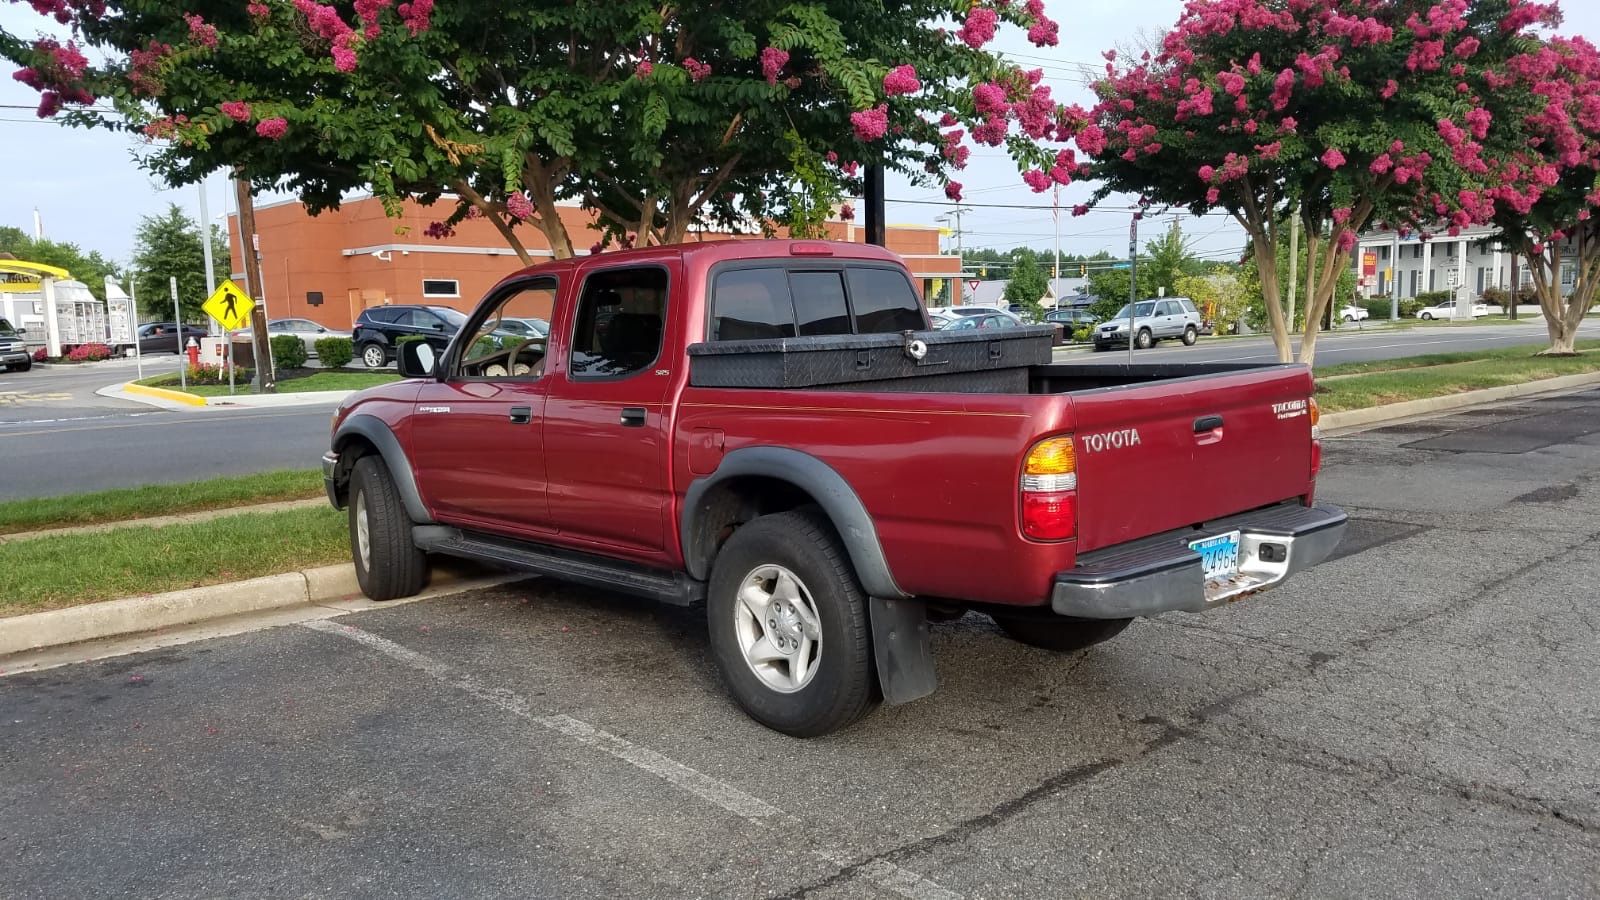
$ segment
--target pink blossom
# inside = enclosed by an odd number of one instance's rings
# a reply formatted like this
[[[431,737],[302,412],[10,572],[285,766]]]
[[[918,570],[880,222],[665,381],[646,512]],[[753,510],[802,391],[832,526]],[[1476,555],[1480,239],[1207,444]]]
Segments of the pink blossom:
[[[1059,45],[1058,25],[1055,21],[1041,17],[1032,25],[1028,28],[1027,35],[1030,42],[1036,46],[1043,47],[1053,47]]]
[[[336,46],[330,50],[335,69],[342,73],[353,72],[357,67],[358,60],[355,52],[347,47]]]
[[[274,141],[279,140],[286,134],[288,122],[282,117],[273,117],[258,121],[256,129],[258,136]]]
[[[957,124],[959,119],[953,114],[947,112],[941,116],[939,123],[940,127],[949,127]]]
[[[859,162],[854,160],[844,163],[841,167],[842,173],[848,177],[852,178],[856,177],[859,167]]]
[[[520,192],[516,192],[509,195],[505,202],[506,211],[510,217],[518,221],[523,221],[531,218],[534,213],[533,207],[526,195]]]
[[[979,115],[987,116],[1003,114],[1009,110],[1005,88],[993,82],[986,82],[978,85],[973,89],[974,106]]]
[[[1389,79],[1380,93],[1382,98],[1386,100],[1390,99],[1398,93],[1399,87],[1398,83],[1393,79]]]
[[[995,37],[998,18],[996,11],[980,6],[974,6],[968,13],[965,23],[957,33],[958,37],[970,47],[980,49]]]
[[[922,85],[917,76],[915,68],[910,65],[901,65],[890,70],[883,79],[883,86],[886,96],[892,96],[915,93],[921,89]]]
[[[708,64],[702,63],[691,57],[683,60],[683,67],[688,73],[692,82],[699,82],[703,80],[712,73],[712,67]]]
[[[397,8],[397,12],[405,23],[411,35],[415,36],[429,29],[430,25],[430,18],[434,5],[434,0],[410,0],[410,2],[400,4]]]
[[[455,235],[455,228],[447,222],[436,221],[430,223],[424,230],[425,236],[435,240],[442,240]]]
[[[1212,187],[1207,190],[1205,197],[1207,205],[1214,206],[1218,204],[1220,199],[1220,189],[1216,187]]]
[[[888,129],[887,105],[880,104],[876,107],[851,113],[850,118],[856,138],[863,142],[871,142],[883,138]]]
[[[251,117],[251,109],[248,103],[241,101],[227,101],[220,104],[220,111],[236,122],[247,122]]]
[[[1357,242],[1357,236],[1354,231],[1346,229],[1341,232],[1337,239],[1337,245],[1339,252],[1347,254],[1352,251]]]
[[[1345,156],[1336,148],[1329,148],[1321,158],[1322,163],[1331,169],[1337,169],[1343,166],[1346,162]]]
[[[1081,217],[1087,215],[1090,210],[1088,206],[1080,204],[1073,207],[1071,214],[1074,217]]]
[[[1205,165],[1198,170],[1198,174],[1201,180],[1209,183],[1214,179],[1216,172],[1215,166]]]
[[[777,85],[778,77],[784,67],[788,63],[790,55],[787,51],[769,46],[761,51],[760,58],[760,64],[765,78],[769,85]]]
[[[962,198],[962,192],[963,186],[960,182],[952,181],[945,185],[945,193],[948,199],[959,202]]]
[[[828,163],[833,164],[837,164],[839,158],[837,152],[831,150],[826,153],[825,158]]]
[[[1462,59],[1467,59],[1476,54],[1481,46],[1481,43],[1478,38],[1470,36],[1458,43],[1453,54]]]
[[[1284,117],[1280,123],[1280,127],[1283,132],[1292,134],[1297,132],[1298,122],[1296,118],[1292,117]]]
[[[271,8],[263,3],[259,2],[252,2],[248,4],[247,9],[249,16],[259,24],[264,22],[271,17]]]
[[[1043,192],[1051,186],[1052,182],[1048,174],[1039,169],[1032,169],[1023,174],[1023,181],[1036,193]]]
[[[1336,225],[1344,225],[1350,218],[1353,211],[1349,208],[1336,208],[1332,214],[1332,218]]]
[[[1091,124],[1086,126],[1076,135],[1076,142],[1078,147],[1091,156],[1098,156],[1106,149],[1107,137],[1101,126]]]
[[[855,220],[855,211],[853,205],[847,203],[841,206],[839,215],[842,221],[849,222]]]
[[[642,60],[636,64],[634,72],[636,78],[643,79],[649,78],[653,72],[653,63],[649,60]]]
[[[208,48],[214,48],[218,45],[219,36],[216,27],[206,23],[201,16],[193,14],[184,14],[183,18],[188,26],[190,38],[198,45]]]
[[[589,247],[589,255],[597,255],[603,253],[605,248],[603,242],[598,241]]]
[[[1232,96],[1239,96],[1244,89],[1247,80],[1243,76],[1233,72],[1222,72],[1217,75],[1217,80],[1225,92]]]

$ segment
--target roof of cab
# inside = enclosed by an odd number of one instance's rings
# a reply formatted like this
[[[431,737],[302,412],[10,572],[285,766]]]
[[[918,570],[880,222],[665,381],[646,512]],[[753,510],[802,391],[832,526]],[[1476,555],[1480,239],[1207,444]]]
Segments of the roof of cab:
[[[709,267],[723,261],[758,258],[858,259],[901,262],[899,256],[877,245],[840,241],[785,239],[752,239],[696,242],[614,251],[540,263],[515,272],[502,282],[545,273],[553,274],[576,270],[582,272],[604,267],[642,263],[677,257],[688,263]]]

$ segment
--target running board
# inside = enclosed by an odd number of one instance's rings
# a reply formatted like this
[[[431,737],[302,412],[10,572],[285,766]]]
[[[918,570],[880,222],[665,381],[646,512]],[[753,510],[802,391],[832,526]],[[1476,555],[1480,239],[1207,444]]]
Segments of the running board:
[[[664,571],[617,561],[601,556],[435,525],[413,526],[413,539],[416,546],[424,551],[472,559],[592,587],[610,589],[676,606],[692,606],[704,602],[706,586],[682,573]]]

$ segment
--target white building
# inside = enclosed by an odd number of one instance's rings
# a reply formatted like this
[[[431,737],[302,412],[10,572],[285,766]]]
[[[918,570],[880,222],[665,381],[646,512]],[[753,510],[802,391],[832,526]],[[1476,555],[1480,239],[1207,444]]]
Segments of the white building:
[[[1415,233],[1402,239],[1393,231],[1374,231],[1361,234],[1353,265],[1358,279],[1358,292],[1365,297],[1391,297],[1398,278],[1399,298],[1410,299],[1424,293],[1452,290],[1458,286],[1466,286],[1475,300],[1492,288],[1506,290],[1511,287],[1512,254],[1502,250],[1491,228],[1464,229],[1459,236],[1435,235],[1425,242]],[[1569,258],[1563,262],[1562,279],[1564,292],[1571,289],[1576,273],[1575,263]],[[1520,278],[1524,291],[1533,283],[1525,264],[1520,264]]]

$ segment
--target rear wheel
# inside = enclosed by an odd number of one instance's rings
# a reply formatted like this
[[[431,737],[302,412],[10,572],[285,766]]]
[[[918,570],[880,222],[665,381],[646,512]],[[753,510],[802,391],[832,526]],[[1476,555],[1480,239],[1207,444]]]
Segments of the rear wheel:
[[[383,346],[374,342],[369,342],[361,348],[361,357],[364,364],[369,368],[381,368],[388,363],[387,352]]]
[[[1066,617],[1038,617],[993,615],[995,622],[1010,637],[1018,642],[1043,649],[1061,652],[1075,651],[1109,640],[1121,632],[1131,623],[1132,619],[1086,619]]]
[[[1352,315],[1346,315],[1343,317],[1343,321],[1348,324],[1354,323],[1356,321],[1356,317]]]
[[[1138,333],[1135,340],[1135,346],[1139,349],[1148,349],[1153,346],[1154,342],[1152,332],[1148,329],[1141,329]]]
[[[821,736],[849,726],[873,707],[875,682],[866,601],[845,552],[827,521],[815,508],[763,516],[737,529],[717,555],[709,587],[707,609],[711,649],[734,700],[753,718],[772,729],[797,737]]]
[[[1193,346],[1197,343],[1198,337],[1198,331],[1194,325],[1187,326],[1182,336],[1182,341],[1185,346]]]
[[[1421,318],[1424,320],[1431,320],[1434,318],[1432,314],[1427,312],[1421,313]]]
[[[352,474],[349,503],[349,528],[353,559],[359,584],[364,594],[374,601],[384,601],[416,595],[425,587],[428,579],[427,556],[414,545],[411,522],[392,476],[380,456],[365,456],[358,460]]]

